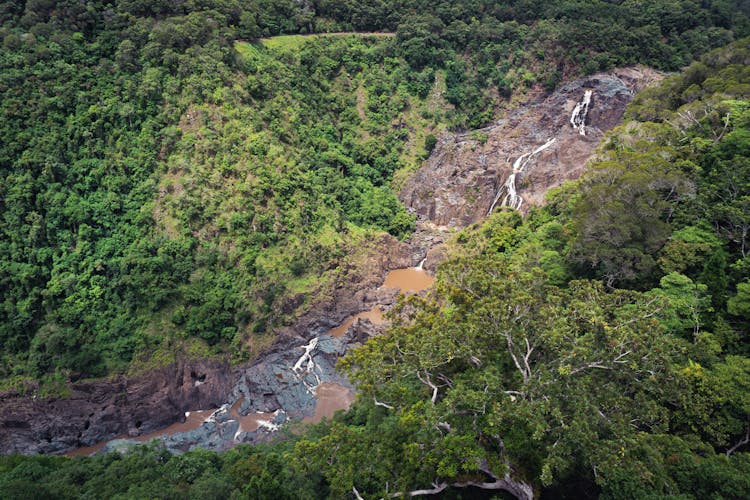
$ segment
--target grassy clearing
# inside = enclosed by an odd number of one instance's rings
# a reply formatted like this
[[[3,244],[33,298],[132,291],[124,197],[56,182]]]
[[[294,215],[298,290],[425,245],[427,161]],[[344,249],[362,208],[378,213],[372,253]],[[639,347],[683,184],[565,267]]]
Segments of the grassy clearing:
[[[298,49],[307,40],[311,38],[352,36],[363,37],[393,37],[396,33],[386,32],[367,32],[363,33],[357,32],[336,32],[334,33],[324,33],[301,35],[283,35],[259,39],[259,41],[265,48],[285,51]]]
[[[443,98],[446,88],[444,71],[437,71],[435,75],[435,82],[427,98],[423,100],[413,96],[409,97],[409,105],[403,116],[408,131],[408,136],[403,161],[403,166],[394,172],[391,187],[398,192],[418,168],[427,155],[424,147],[426,135],[432,134],[438,137],[448,131],[443,119],[444,114],[454,107]]]
[[[242,59],[247,59],[251,57],[255,57],[260,56],[261,50],[263,46],[257,42],[235,41],[234,46],[235,50],[238,52]]]

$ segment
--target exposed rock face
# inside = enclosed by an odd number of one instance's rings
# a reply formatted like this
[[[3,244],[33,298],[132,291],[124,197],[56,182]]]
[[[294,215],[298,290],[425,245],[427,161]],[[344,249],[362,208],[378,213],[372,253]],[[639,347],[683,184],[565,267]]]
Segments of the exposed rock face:
[[[141,376],[129,378],[123,377],[110,381],[80,382],[71,385],[72,394],[64,398],[39,398],[8,392],[0,395],[0,450],[4,453],[54,453],[66,451],[81,446],[88,446],[123,434],[136,435],[160,428],[184,418],[185,411],[197,408],[215,408],[222,404],[235,379],[231,369],[224,363],[209,360],[189,363],[179,362]]]
[[[335,371],[334,365],[339,356],[346,351],[347,338],[333,338],[322,334],[318,339],[315,348],[310,352],[311,368],[307,371],[307,359],[302,369],[294,370],[294,365],[304,352],[304,346],[280,350],[268,356],[244,370],[240,379],[233,389],[233,399],[245,398],[245,402],[239,411],[244,412],[248,410],[270,412],[281,410],[291,418],[299,418],[312,415],[315,407],[315,398],[311,389],[323,381],[336,383],[348,386],[349,382]]]
[[[409,209],[419,216],[417,232],[404,243],[383,235],[362,258],[342,261],[336,287],[311,301],[292,326],[280,330],[276,346],[253,363],[233,370],[228,364],[211,361],[175,364],[137,377],[72,384],[72,395],[63,399],[41,399],[9,392],[0,395],[0,453],[60,453],[125,435],[135,437],[183,420],[185,411],[222,407],[197,429],[161,438],[170,451],[185,451],[197,445],[219,451],[239,443],[267,440],[271,426],[243,433],[238,422],[227,410],[237,404],[240,417],[256,412],[277,412],[273,425],[292,418],[312,415],[316,400],[310,388],[325,381],[348,386],[346,379],[334,370],[335,361],[350,347],[376,334],[384,328],[362,319],[356,320],[343,337],[333,338],[326,333],[354,313],[368,310],[376,304],[393,305],[399,290],[381,286],[389,270],[416,266],[425,258],[424,267],[432,272],[444,256],[440,246],[448,235],[447,227],[463,227],[484,217],[499,189],[511,174],[514,161],[554,138],[554,145],[541,151],[516,175],[516,188],[523,201],[522,210],[532,204],[540,204],[547,189],[579,176],[604,132],[618,124],[633,93],[659,78],[655,72],[643,69],[627,69],[608,74],[599,74],[567,84],[542,101],[525,106],[497,124],[479,131],[486,139],[475,132],[442,138],[433,154],[399,195]],[[593,90],[583,124],[570,125],[571,115],[587,90]],[[312,339],[318,339],[302,366],[311,361],[315,368],[310,372],[293,369]],[[125,449],[137,442],[118,438],[105,449]],[[281,308],[296,309],[301,302],[295,297]]]
[[[307,339],[338,325],[347,317],[355,313],[369,309],[376,303],[384,304],[394,301],[397,293],[379,289],[390,269],[415,266],[424,255],[420,256],[419,247],[409,242],[401,242],[389,235],[383,235],[370,244],[371,248],[366,255],[355,261],[344,261],[339,265],[340,273],[334,290],[327,296],[312,300],[306,311],[301,314],[294,325],[281,330],[281,336]]]
[[[350,388],[348,381],[334,369],[335,362],[353,342],[362,341],[368,328],[375,329],[368,321],[357,321],[342,338],[332,338],[325,333],[354,313],[370,309],[375,303],[389,305],[395,302],[399,290],[381,286],[389,269],[416,265],[425,250],[384,235],[354,262],[344,262],[334,290],[312,301],[307,312],[301,314],[295,324],[280,331],[276,345],[257,360],[243,367],[232,368],[226,363],[203,361],[177,363],[136,377],[120,377],[110,381],[78,382],[70,386],[71,394],[64,398],[38,398],[13,392],[0,393],[0,453],[61,453],[111,440],[104,450],[125,449],[138,443],[123,436],[134,438],[184,420],[186,411],[231,407],[240,400],[239,415],[247,415],[257,412],[279,412],[273,423],[280,424],[290,418],[312,416],[317,401],[309,388],[321,382],[333,382]],[[243,442],[256,442],[268,439],[270,428],[263,428],[250,432],[238,432],[239,423],[219,410],[197,429],[159,438],[172,452],[184,452],[196,446],[214,450],[222,450]],[[315,337],[320,340],[311,355],[315,368],[312,373],[295,373],[292,368],[303,352],[302,347]]]
[[[568,83],[540,102],[524,106],[496,124],[481,130],[442,138],[430,158],[401,191],[400,198],[419,219],[439,226],[463,227],[485,217],[500,188],[511,174],[515,160],[555,138],[554,145],[539,153],[516,177],[516,189],[523,200],[522,211],[532,204],[541,204],[546,192],[551,188],[579,177],[603,135],[620,122],[625,108],[634,94],[660,78],[656,72],[642,68],[629,68],[595,75]],[[588,90],[593,91],[584,124],[585,135],[571,125],[571,115]]]
[[[290,419],[298,419],[313,415],[317,403],[314,388],[322,382],[334,383],[350,388],[349,382],[335,370],[335,362],[345,351],[357,329],[353,327],[342,338],[333,338],[327,335],[314,337],[315,348],[310,351],[311,370],[306,370],[307,358],[304,369],[295,370],[295,364],[305,350],[303,346],[280,345],[276,350],[265,354],[261,359],[238,371],[233,386],[227,390],[220,408],[195,429],[157,437],[167,449],[176,453],[185,452],[197,446],[214,451],[222,451],[242,443],[256,443],[266,441],[272,437],[279,426]],[[244,431],[238,419],[259,412],[274,416],[268,425]],[[106,444],[104,451],[118,450],[123,451],[140,443],[135,439],[116,439]],[[230,408],[236,408],[236,416]]]

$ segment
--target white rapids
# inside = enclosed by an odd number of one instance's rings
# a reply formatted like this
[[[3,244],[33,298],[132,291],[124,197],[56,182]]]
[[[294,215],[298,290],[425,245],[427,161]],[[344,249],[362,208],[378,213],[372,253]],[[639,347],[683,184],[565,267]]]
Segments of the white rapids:
[[[570,117],[570,123],[572,127],[578,131],[580,135],[585,135],[585,122],[593,92],[592,90],[586,90],[581,101],[577,103]]]
[[[515,183],[517,174],[521,173],[536,155],[553,145],[556,142],[556,138],[552,138],[544,144],[531,152],[524,154],[517,158],[513,165],[513,170],[511,174],[503,185],[498,191],[487,214],[489,217],[503,193],[506,193],[500,206],[506,206],[518,210],[522,207],[523,199],[517,192]]]
[[[320,378],[316,370],[316,366],[311,353],[316,349],[319,340],[316,336],[306,345],[301,347],[306,350],[292,367],[292,370],[302,381],[308,391],[314,394],[314,390],[321,382]],[[317,382],[315,385],[311,385],[305,380],[307,375],[312,373],[315,377]]]

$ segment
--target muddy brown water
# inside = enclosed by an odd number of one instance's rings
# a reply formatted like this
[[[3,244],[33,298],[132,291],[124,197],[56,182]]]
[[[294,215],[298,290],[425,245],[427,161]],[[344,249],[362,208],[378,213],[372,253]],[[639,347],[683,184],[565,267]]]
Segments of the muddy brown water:
[[[383,286],[399,288],[403,292],[418,292],[431,287],[434,283],[434,278],[420,267],[408,268],[392,270],[387,275]],[[342,337],[353,323],[359,318],[366,318],[376,325],[380,325],[384,323],[383,313],[379,305],[376,304],[372,309],[350,316],[339,326],[329,330],[328,334],[334,337]]]
[[[187,412],[185,421],[176,423],[162,429],[138,436],[132,438],[126,434],[119,435],[112,439],[129,439],[141,442],[145,442],[158,437],[191,431],[200,427],[217,409],[210,410],[202,410]],[[246,415],[241,415],[238,410],[244,398],[240,398],[229,410],[230,419],[238,420],[240,428],[238,432],[253,432],[258,430],[263,422],[271,422],[276,415],[273,413],[267,413],[259,412]],[[110,440],[108,440],[91,446],[79,448],[64,454],[70,457],[81,456],[89,456],[101,450]]]
[[[316,387],[315,394],[317,401],[313,416],[304,417],[302,421],[308,423],[318,423],[324,418],[332,418],[336,411],[348,409],[351,404],[354,400],[355,396],[352,390],[339,384],[330,382],[324,382]]]
[[[355,398],[353,391],[337,383],[324,382],[316,388],[316,406],[313,415],[302,420],[308,423],[318,423],[324,418],[331,418],[336,411],[348,409]],[[392,269],[385,278],[384,286],[399,288],[403,292],[418,292],[433,286],[434,278],[420,268]],[[130,439],[143,442],[166,435],[196,430],[216,409],[187,412],[185,421],[176,423],[162,429],[136,437],[120,435],[113,439]],[[240,399],[230,408],[230,418],[239,420],[241,432],[256,432],[263,422],[271,422],[275,414],[259,412],[244,416],[239,414]],[[340,338],[358,318],[366,318],[375,324],[382,324],[384,320],[380,305],[375,305],[371,310],[362,312],[348,318],[339,326],[330,330],[329,335]],[[79,448],[64,454],[69,457],[90,455],[100,451],[110,440],[90,446]]]
[[[240,432],[252,432],[257,431],[261,427],[262,423],[270,423],[276,415],[273,413],[267,413],[259,412],[244,416],[239,417],[240,427]]]
[[[392,287],[398,287],[403,292],[419,292],[432,286],[435,279],[422,269],[416,268],[407,268],[405,269],[398,269],[390,271],[387,275],[383,286]]]
[[[186,418],[184,422],[179,422],[171,425],[163,429],[139,436],[133,438],[134,440],[144,442],[162,436],[191,431],[197,429],[215,410],[199,410],[197,411],[186,412]]]
[[[383,323],[383,314],[379,305],[375,305],[371,310],[362,312],[349,317],[339,326],[330,330],[328,334],[334,337],[339,337],[343,336],[352,324],[359,318],[368,318],[374,325],[379,325]]]
[[[178,422],[162,429],[138,436],[131,437],[126,434],[119,435],[112,439],[130,439],[141,442],[145,442],[161,436],[191,431],[196,429],[216,410],[197,410],[199,411],[186,412],[186,418],[184,422]],[[91,446],[78,448],[63,455],[71,457],[78,456],[87,456],[97,452],[103,448],[110,440],[108,440]]]
[[[230,409],[230,418],[238,420],[240,428],[238,432],[253,432],[258,430],[263,422],[271,422],[276,415],[273,413],[258,412],[247,415],[241,415],[239,412],[239,408],[244,400],[241,396]]]
[[[65,453],[64,456],[71,457],[78,457],[89,456],[96,453],[102,449],[106,445],[108,441],[104,441],[90,446],[85,447],[81,447],[71,451]],[[122,435],[117,437],[113,439],[119,439],[128,436]]]

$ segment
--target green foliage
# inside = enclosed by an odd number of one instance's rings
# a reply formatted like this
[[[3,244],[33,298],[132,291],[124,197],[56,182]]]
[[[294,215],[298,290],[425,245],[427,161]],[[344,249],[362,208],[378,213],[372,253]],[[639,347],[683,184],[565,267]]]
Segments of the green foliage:
[[[696,284],[688,277],[673,271],[661,278],[659,288],[653,290],[655,295],[666,298],[665,310],[662,314],[662,323],[672,334],[679,335],[687,332],[696,337],[701,330],[703,315],[711,309],[707,295],[707,286],[701,283]]]
[[[1,7],[0,90],[0,377],[15,385],[29,377],[46,380],[39,394],[62,393],[68,376],[101,376],[150,356],[152,363],[173,359],[172,345],[188,345],[201,355],[234,350],[249,336],[282,324],[336,273],[337,262],[380,231],[403,239],[415,224],[393,193],[394,173],[409,171],[445,128],[466,129],[492,122],[505,100],[540,85],[550,91],[561,78],[639,62],[676,70],[701,53],[748,33],[747,9],[741,2],[437,2],[228,2],[90,2],[31,2]],[[369,498],[438,485],[478,483],[508,476],[555,497],[578,490],[606,497],[689,496],[749,497],[747,446],[750,382],[746,333],[750,324],[750,257],[747,250],[750,221],[750,75],[747,64],[749,42],[746,38],[714,53],[636,98],[627,115],[635,121],[610,133],[585,177],[552,193],[548,205],[526,216],[503,210],[457,235],[431,296],[403,298],[392,314],[392,329],[350,353],[341,364],[358,384],[360,397],[350,414],[271,447],[241,447],[222,455],[196,450],[176,457],[154,446],[92,458],[0,457],[1,498],[308,498],[343,497],[357,490]],[[304,31],[393,30],[391,36],[297,36]],[[258,42],[259,36],[296,34]]]
[[[508,471],[552,496],[582,491],[611,498],[662,496],[747,496],[750,486],[746,481],[749,383],[744,331],[747,319],[747,267],[741,225],[742,208],[724,209],[744,194],[745,105],[733,103],[727,120],[714,123],[709,117],[684,125],[685,107],[667,113],[663,123],[634,123],[613,132],[603,146],[601,156],[582,180],[553,194],[549,206],[531,212],[524,221],[514,212],[502,211],[459,233],[439,271],[436,290],[430,297],[403,299],[392,314],[392,329],[349,353],[341,362],[361,391],[358,410],[322,438],[303,439],[296,448],[304,471],[322,469],[334,493],[342,495],[355,488],[363,494],[383,496],[391,492],[498,477]],[[727,61],[744,48],[744,41],[724,51]],[[699,95],[689,105],[707,105]],[[716,164],[732,162],[716,174]]]
[[[399,439],[417,440],[420,449],[440,448],[459,436],[472,447],[435,475],[441,480],[457,481],[463,471],[480,474],[478,458],[499,454],[525,470],[548,471],[537,478],[548,483],[579,465],[569,458],[605,454],[634,433],[628,412],[638,413],[647,427],[664,428],[664,416],[655,408],[645,408],[664,397],[666,389],[655,382],[669,371],[669,356],[676,354],[653,317],[657,304],[634,293],[605,293],[600,285],[588,282],[574,282],[567,291],[546,284],[543,274],[514,267],[503,254],[494,254],[452,260],[443,267],[438,289],[439,303],[412,301],[404,306],[405,319],[398,321],[387,335],[378,337],[345,358],[344,367],[350,368],[366,400],[373,397],[395,407],[394,416],[419,422],[412,434]],[[390,477],[391,484],[403,479],[413,485],[418,472],[403,471],[407,478]],[[450,431],[425,433],[423,429],[438,428],[441,421],[448,423]],[[380,437],[387,431],[380,427],[369,431]],[[486,439],[477,441],[476,427]],[[331,477],[342,474],[337,469],[329,472]],[[358,488],[367,481],[354,479]],[[420,466],[424,468],[426,457],[420,457]],[[642,376],[639,372],[663,375]],[[643,410],[656,412],[647,417]]]
[[[430,134],[425,137],[424,148],[428,157],[431,152],[432,152],[435,147],[437,143],[437,139],[434,134]]]
[[[233,497],[270,499],[275,498],[324,498],[324,492],[315,489],[314,477],[290,476],[291,471],[278,451],[244,446],[223,454],[219,454],[198,449],[182,455],[172,455],[155,445],[138,446],[124,456],[114,453],[87,458],[68,459],[59,457],[0,457],[0,494],[7,499],[34,498],[177,498],[216,499]]]
[[[3,121],[0,155],[0,233],[0,337],[6,357],[0,375],[42,377],[54,373],[95,377],[126,368],[134,357],[150,356],[164,341],[185,336],[199,338],[221,353],[254,332],[263,333],[286,321],[300,304],[299,294],[313,291],[288,285],[329,271],[346,251],[347,239],[356,245],[356,225],[405,237],[415,224],[389,187],[393,173],[417,155],[403,141],[423,134],[419,124],[409,122],[409,131],[391,127],[407,106],[424,104],[408,95],[410,81],[402,62],[386,54],[389,37],[342,37],[298,40],[294,55],[283,45],[230,44],[225,26],[237,17],[236,5],[228,10],[172,12],[157,21],[147,11],[130,12],[122,5],[115,20],[82,37],[59,26],[0,53]],[[362,88],[366,101],[360,110],[355,88]],[[31,78],[40,85],[21,84]]]
[[[665,273],[677,272],[689,275],[695,275],[702,269],[708,258],[721,248],[721,242],[714,233],[706,229],[689,226],[673,232],[669,239],[661,249],[658,261],[660,267]]]
[[[571,253],[573,261],[591,270],[595,275],[603,277],[609,286],[617,283],[638,284],[654,273],[657,262],[653,257],[667,241],[671,231],[669,221],[678,204],[692,198],[695,189],[692,175],[696,168],[692,162],[684,159],[672,145],[674,135],[670,128],[653,124],[636,128],[618,128],[605,146],[605,158],[594,163],[578,184],[579,194],[574,201],[573,222],[576,234]],[[675,251],[673,243],[664,253],[669,256]]]
[[[727,304],[728,312],[733,315],[743,317],[750,320],[750,282],[737,283],[737,294],[729,299]]]

